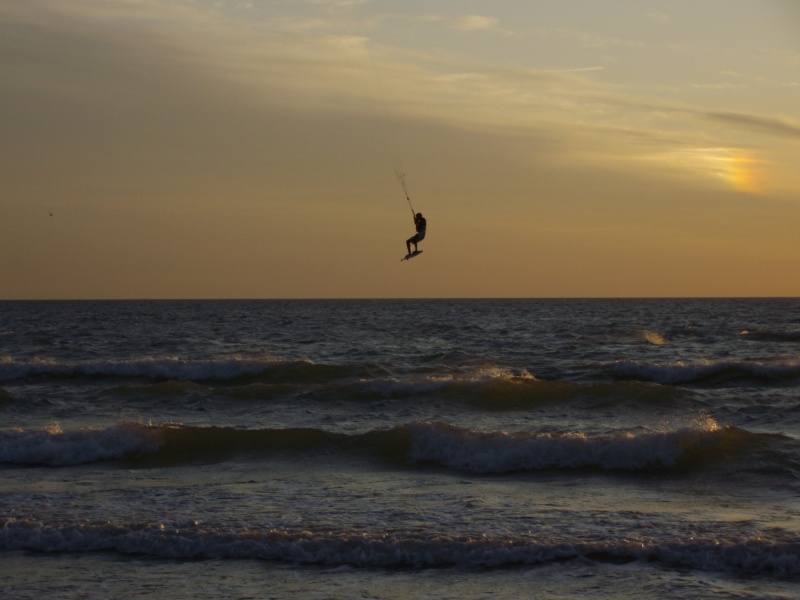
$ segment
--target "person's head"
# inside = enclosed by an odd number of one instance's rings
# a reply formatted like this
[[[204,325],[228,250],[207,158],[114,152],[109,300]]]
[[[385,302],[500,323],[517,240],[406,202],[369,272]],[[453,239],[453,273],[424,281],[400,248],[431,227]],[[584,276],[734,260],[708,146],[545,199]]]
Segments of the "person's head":
[[[422,218],[423,214],[422,216],[422,213],[417,213],[416,216],[416,218]]]

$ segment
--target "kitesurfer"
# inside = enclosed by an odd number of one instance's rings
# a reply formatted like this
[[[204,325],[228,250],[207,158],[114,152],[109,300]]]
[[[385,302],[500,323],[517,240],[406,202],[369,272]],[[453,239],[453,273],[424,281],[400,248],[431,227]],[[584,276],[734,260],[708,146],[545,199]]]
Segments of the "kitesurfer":
[[[414,221],[417,233],[406,241],[408,254],[411,254],[410,244],[414,243],[414,251],[417,252],[417,244],[424,239],[426,232],[426,220],[421,213],[417,213],[414,217]]]

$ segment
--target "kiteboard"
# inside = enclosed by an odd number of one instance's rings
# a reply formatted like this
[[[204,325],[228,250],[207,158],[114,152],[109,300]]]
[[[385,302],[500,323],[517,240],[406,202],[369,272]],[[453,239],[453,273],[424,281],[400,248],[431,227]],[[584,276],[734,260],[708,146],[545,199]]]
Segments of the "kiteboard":
[[[423,252],[422,250],[418,250],[406,255],[402,260],[401,258],[401,262],[412,258]]]

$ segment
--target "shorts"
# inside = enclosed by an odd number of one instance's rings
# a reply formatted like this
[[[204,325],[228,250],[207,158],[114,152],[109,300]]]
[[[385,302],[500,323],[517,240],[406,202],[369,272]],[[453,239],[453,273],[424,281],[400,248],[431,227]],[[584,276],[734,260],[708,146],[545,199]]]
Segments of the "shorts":
[[[411,238],[410,238],[409,242],[413,243],[417,243],[421,241],[425,238],[425,234],[426,234],[425,230],[423,230],[418,232]]]

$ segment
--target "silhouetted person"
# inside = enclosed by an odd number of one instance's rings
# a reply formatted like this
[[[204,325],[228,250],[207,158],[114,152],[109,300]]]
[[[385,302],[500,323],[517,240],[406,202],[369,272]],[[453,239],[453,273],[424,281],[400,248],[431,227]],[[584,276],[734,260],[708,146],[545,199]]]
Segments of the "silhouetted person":
[[[426,230],[426,220],[421,213],[417,213],[414,217],[414,221],[417,233],[406,241],[408,254],[411,255],[411,249],[410,247],[413,242],[414,245],[414,251],[417,252],[417,244],[425,238]]]

